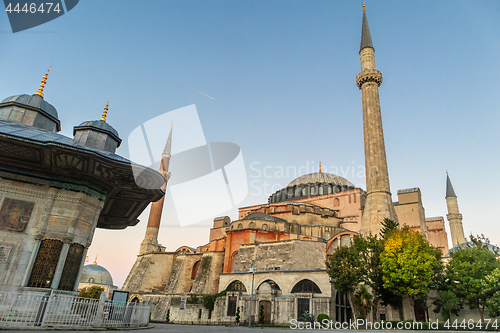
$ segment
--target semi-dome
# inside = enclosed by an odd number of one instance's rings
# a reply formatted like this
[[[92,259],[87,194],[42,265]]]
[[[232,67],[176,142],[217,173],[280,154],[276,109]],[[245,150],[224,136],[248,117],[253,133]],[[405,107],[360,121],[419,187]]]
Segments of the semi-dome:
[[[273,216],[264,213],[258,212],[254,212],[256,213],[252,213],[243,218],[243,220],[251,220],[264,221],[280,223],[281,222],[286,222],[286,220]]]
[[[93,264],[86,265],[83,267],[83,271],[81,276],[80,283],[87,283],[107,285],[113,285],[113,280],[111,274],[103,267],[94,262]]]
[[[352,189],[355,189],[355,185],[344,178],[336,175],[320,172],[303,175],[297,178],[292,181],[284,188],[276,192],[269,197],[268,202],[273,203],[296,199],[307,198],[315,196],[340,192]]]
[[[287,187],[299,185],[302,185],[314,183],[324,183],[335,184],[343,186],[355,187],[353,184],[344,178],[336,175],[320,172],[315,173],[307,174],[295,179],[288,184]]]

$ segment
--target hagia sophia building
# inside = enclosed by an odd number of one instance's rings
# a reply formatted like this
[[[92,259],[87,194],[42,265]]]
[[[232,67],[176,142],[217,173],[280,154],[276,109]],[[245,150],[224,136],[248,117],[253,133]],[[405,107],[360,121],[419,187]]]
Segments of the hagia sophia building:
[[[383,218],[389,218],[424,234],[432,245],[440,249],[444,255],[448,253],[449,247],[444,217],[426,217],[419,188],[402,189],[397,191],[398,201],[393,203],[391,196],[378,89],[382,82],[382,73],[376,69],[374,51],[366,14],[363,7],[362,29],[360,49],[361,71],[356,77],[356,83],[362,94],[363,121],[365,149],[366,190],[358,188],[345,178],[324,172],[319,168],[318,172],[301,176],[270,196],[267,203],[239,208],[238,219],[233,221],[227,216],[215,218],[206,244],[193,248],[182,246],[174,252],[166,252],[164,247],[157,243],[163,203],[159,201],[152,205],[146,233],[136,260],[123,286],[123,290],[130,292],[131,298],[137,301],[152,301],[152,320],[164,321],[168,312],[170,321],[177,322],[182,319],[188,322],[232,322],[239,307],[241,318],[248,318],[252,307],[253,320],[258,321],[259,311],[263,309],[265,323],[288,325],[291,319],[298,319],[306,310],[316,316],[322,313],[337,321],[344,322],[352,318],[352,312],[345,294],[336,291],[330,282],[325,263],[329,254],[342,245],[349,245],[352,237],[359,234],[379,234]],[[456,195],[447,174],[445,188],[452,247],[466,242]],[[217,299],[214,310],[208,310],[198,303],[188,304],[184,310],[180,311],[181,295],[187,293],[198,296],[218,293],[225,290],[227,294]],[[377,312],[378,320],[401,320],[400,310],[381,305]],[[159,170],[169,178],[170,146],[175,143],[171,131],[163,156],[165,169]],[[437,314],[423,308],[415,307],[416,320],[436,319]],[[412,318],[410,307],[405,302],[403,312],[405,318]],[[468,313],[468,318],[476,314]]]

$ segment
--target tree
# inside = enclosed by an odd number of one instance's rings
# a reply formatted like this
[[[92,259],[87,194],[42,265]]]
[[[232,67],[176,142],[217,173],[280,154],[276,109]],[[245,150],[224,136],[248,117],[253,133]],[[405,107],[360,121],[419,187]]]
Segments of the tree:
[[[240,322],[240,307],[237,307],[235,315],[235,320],[238,325]]]
[[[366,319],[367,315],[369,311],[372,307],[373,305],[372,300],[373,302],[373,296],[368,290],[365,285],[361,285],[357,291],[354,295],[354,304],[356,308],[360,315],[361,320],[362,319]]]
[[[489,240],[482,236],[475,237],[471,236],[471,241],[463,246],[453,249],[450,253],[451,259],[446,268],[446,282],[450,286],[450,290],[460,299],[462,303],[467,303],[471,309],[478,309],[482,321],[484,321],[484,312],[488,295],[485,289],[485,277],[493,273],[494,270],[500,267],[500,263],[496,259],[496,255],[489,248]],[[490,293],[495,294],[493,285]]]
[[[80,290],[79,295],[79,297],[88,298],[99,299],[101,294],[104,290],[104,288],[103,287],[95,286],[89,286],[91,287],[86,287]]]
[[[408,227],[401,230],[393,230],[387,237],[384,244],[384,249],[380,256],[380,263],[383,274],[383,287],[387,289],[395,295],[400,296],[409,296],[412,309],[413,320],[415,320],[414,307],[415,298],[426,294],[429,290],[434,272],[434,268],[438,266],[437,263],[436,253],[421,233],[412,231]]]
[[[354,296],[354,292],[357,286],[362,280],[363,271],[361,267],[361,262],[359,258],[359,254],[354,246],[341,246],[334,251],[334,252],[326,262],[327,270],[331,282],[337,291],[347,294],[350,305],[353,310],[354,319],[356,320],[356,314],[353,300]]]
[[[383,239],[385,239],[390,236],[391,233],[396,230],[399,230],[400,226],[399,222],[386,218],[384,218],[384,221],[380,223],[383,226],[380,231],[380,234]]]
[[[448,290],[439,291],[439,298],[434,301],[435,308],[433,311],[437,313],[441,312],[445,319],[451,319],[452,314],[455,314],[457,317],[459,311],[462,307],[461,301],[452,291]]]
[[[259,323],[263,324],[264,322],[265,317],[264,316],[264,305],[261,304],[260,306],[259,317]]]
[[[500,316],[500,268],[497,268],[490,274],[486,276],[483,282],[484,292],[486,296],[486,306],[488,310],[489,315],[494,318]]]

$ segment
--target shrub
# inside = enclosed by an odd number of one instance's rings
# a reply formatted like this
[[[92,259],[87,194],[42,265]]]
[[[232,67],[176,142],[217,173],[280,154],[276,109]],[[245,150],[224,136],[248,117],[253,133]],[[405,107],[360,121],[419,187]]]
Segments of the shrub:
[[[241,323],[240,322],[240,307],[237,307],[236,311],[236,315],[235,319],[237,324]]]
[[[317,318],[317,322],[321,322],[320,323],[325,319],[329,320],[329,316],[326,314],[319,314]]]
[[[166,323],[170,323],[170,309],[168,309],[166,315]]]
[[[260,305],[259,318],[259,323],[263,323],[264,321],[264,305]]]

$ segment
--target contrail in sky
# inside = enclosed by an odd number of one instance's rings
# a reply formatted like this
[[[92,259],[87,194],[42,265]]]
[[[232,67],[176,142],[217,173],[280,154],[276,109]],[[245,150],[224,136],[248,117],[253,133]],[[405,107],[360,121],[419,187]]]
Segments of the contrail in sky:
[[[196,90],[198,92],[214,100],[215,98],[212,97],[200,91]]]

